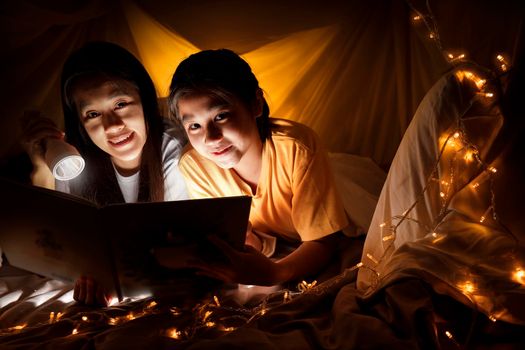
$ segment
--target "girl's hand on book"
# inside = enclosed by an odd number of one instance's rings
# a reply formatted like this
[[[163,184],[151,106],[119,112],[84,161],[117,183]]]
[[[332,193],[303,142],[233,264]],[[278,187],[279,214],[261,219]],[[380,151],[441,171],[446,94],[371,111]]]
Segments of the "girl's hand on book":
[[[224,265],[215,265],[195,263],[192,267],[198,270],[197,274],[203,275],[231,283],[236,283],[262,285],[273,285],[281,282],[281,276],[277,264],[250,245],[246,245],[244,251],[238,251],[223,240],[215,236],[210,236],[209,239],[214,244],[222,251],[227,258],[228,263]]]
[[[245,245],[251,246],[252,247],[256,250],[258,251],[262,251],[262,247],[263,247],[261,239],[255,234],[254,234],[251,229],[252,228],[248,229],[246,234]]]
[[[76,280],[75,284],[73,297],[76,301],[86,305],[95,305],[108,306],[111,296],[107,295],[104,290],[102,286],[94,279],[90,277],[86,276],[82,276]]]

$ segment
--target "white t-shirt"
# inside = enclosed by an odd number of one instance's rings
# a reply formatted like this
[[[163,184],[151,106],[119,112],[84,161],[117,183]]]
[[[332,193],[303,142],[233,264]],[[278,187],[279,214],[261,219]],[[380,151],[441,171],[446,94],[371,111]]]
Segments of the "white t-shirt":
[[[179,167],[179,161],[183,148],[187,142],[185,132],[170,122],[166,120],[164,124],[165,128],[162,141],[162,157],[164,180],[164,201],[183,200],[189,198],[183,176],[180,172]],[[126,203],[136,202],[138,198],[139,178],[140,171],[128,177],[121,176],[115,168],[116,177]],[[70,193],[69,181],[64,181],[56,180],[55,185],[57,190],[63,192]]]

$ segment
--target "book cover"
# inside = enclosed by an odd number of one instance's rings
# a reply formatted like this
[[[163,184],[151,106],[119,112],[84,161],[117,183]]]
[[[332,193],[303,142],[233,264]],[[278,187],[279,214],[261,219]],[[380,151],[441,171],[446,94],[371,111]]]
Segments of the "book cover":
[[[246,196],[148,203],[131,203],[113,204],[100,207],[82,198],[68,194],[23,184],[0,178],[0,189],[3,204],[0,213],[0,246],[11,265],[45,276],[73,282],[82,275],[94,277],[109,292],[120,297],[137,297],[160,293],[194,284],[194,273],[185,269],[187,261],[194,259],[218,264],[223,258],[219,251],[205,237],[211,234],[219,236],[238,249],[243,248],[250,208],[251,198]],[[153,252],[157,247],[172,247],[174,252],[173,259],[180,263],[180,270],[168,269],[159,265],[154,257]]]

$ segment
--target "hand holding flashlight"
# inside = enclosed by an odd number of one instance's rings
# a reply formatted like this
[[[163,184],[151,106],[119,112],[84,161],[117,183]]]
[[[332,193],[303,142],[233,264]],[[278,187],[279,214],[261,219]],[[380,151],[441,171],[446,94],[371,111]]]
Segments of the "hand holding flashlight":
[[[37,111],[29,111],[24,113],[24,117],[22,120],[22,126],[24,130],[22,140],[22,145],[24,149],[28,154],[33,164],[33,169],[32,178],[33,184],[49,188],[54,188],[54,179],[65,181],[73,179],[81,173],[84,167],[85,163],[76,148],[64,141],[64,134],[55,124],[52,120],[44,117]]]

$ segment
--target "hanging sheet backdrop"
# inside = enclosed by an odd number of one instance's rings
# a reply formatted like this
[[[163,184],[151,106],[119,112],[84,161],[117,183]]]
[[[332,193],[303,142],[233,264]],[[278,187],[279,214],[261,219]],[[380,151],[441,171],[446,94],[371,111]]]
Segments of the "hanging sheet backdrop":
[[[25,109],[34,108],[41,110],[62,126],[59,92],[59,77],[62,64],[70,52],[91,40],[107,40],[121,45],[133,52],[144,64],[154,80],[160,96],[166,96],[168,83],[175,68],[182,59],[201,49],[228,47],[243,55],[252,66],[268,99],[273,116],[287,118],[305,123],[317,131],[329,150],[371,157],[378,164],[386,166],[391,162],[403,134],[419,102],[427,90],[449,67],[422,24],[412,22],[413,13],[405,1],[324,1],[316,3],[295,0],[252,2],[238,0],[154,1],[79,1],[3,0],[0,4],[0,33],[2,42],[0,59],[2,115],[0,119],[0,159],[20,151],[17,143],[20,132],[18,121]],[[444,48],[463,51],[479,63],[492,67],[495,55],[502,52],[511,58],[520,22],[523,18],[521,1],[447,1],[430,1],[439,27]],[[424,1],[411,1],[416,8],[424,10]]]

